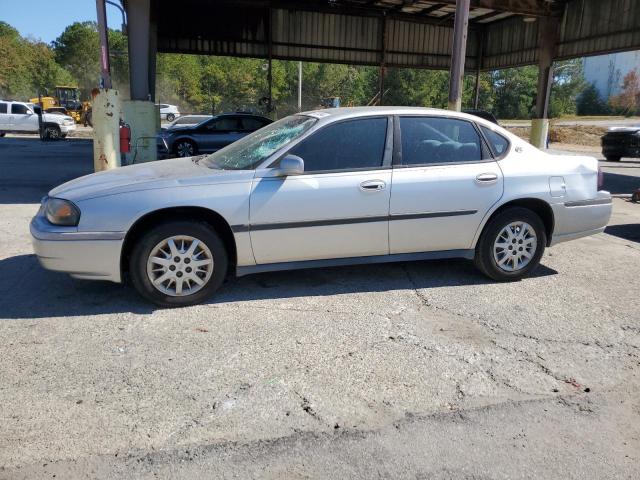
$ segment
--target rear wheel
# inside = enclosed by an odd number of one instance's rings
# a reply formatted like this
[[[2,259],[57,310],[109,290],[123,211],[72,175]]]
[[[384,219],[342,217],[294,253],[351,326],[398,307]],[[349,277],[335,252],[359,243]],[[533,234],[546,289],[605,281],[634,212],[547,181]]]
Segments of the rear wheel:
[[[153,228],[138,240],[132,251],[129,267],[132,283],[142,296],[158,305],[168,307],[192,305],[201,302],[210,296],[219,288],[227,274],[228,262],[227,252],[221,239],[212,229],[205,224],[194,222],[176,221],[161,224]]]
[[[169,122],[171,122],[175,120],[175,115],[173,113],[169,113],[168,115],[167,113],[166,120]]]
[[[4,132],[0,132],[0,138],[5,137],[6,134]]]
[[[192,141],[185,139],[181,140],[178,140],[175,145],[174,150],[175,154],[179,157],[191,157],[197,154],[197,146]]]
[[[543,254],[547,241],[545,227],[539,216],[531,210],[520,207],[512,207],[501,212],[491,219],[485,227],[477,245],[474,262],[479,269],[487,276],[498,281],[509,281],[518,280],[524,277],[537,267]]]
[[[617,162],[621,160],[621,156],[607,156],[605,157],[607,161]]]

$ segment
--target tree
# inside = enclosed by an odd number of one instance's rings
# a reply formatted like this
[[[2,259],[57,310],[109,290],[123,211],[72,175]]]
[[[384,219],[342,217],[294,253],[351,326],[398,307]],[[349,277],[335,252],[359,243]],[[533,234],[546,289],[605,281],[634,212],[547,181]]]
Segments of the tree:
[[[625,115],[632,115],[640,113],[640,76],[636,70],[631,70],[624,78],[621,93],[610,98],[610,104],[615,111]]]
[[[42,42],[21,37],[16,29],[4,22],[0,22],[0,97],[20,99],[25,100],[45,91],[57,84],[73,82],[71,75],[56,63],[54,53],[51,48]]]
[[[577,98],[577,115],[603,115],[608,113],[608,108],[605,102],[603,101],[595,84],[591,83],[585,89]]]
[[[553,118],[565,115],[572,115],[577,113],[577,100],[585,88],[584,72],[582,59],[574,59],[558,62],[554,66],[554,76],[550,99],[549,112],[549,116]]]

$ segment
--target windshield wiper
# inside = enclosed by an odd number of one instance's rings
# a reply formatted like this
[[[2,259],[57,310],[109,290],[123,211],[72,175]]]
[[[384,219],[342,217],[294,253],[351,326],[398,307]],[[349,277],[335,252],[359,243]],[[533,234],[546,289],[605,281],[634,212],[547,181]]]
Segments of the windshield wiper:
[[[200,160],[201,160],[208,155],[205,154],[200,154],[202,155],[193,156],[192,158],[192,162],[196,164],[199,164]]]

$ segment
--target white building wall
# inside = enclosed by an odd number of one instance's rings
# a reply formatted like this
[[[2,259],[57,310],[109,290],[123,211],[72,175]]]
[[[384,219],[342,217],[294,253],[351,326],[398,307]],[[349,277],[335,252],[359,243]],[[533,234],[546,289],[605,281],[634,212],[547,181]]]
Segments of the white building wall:
[[[611,96],[620,92],[622,84],[624,78],[631,70],[636,69],[640,75],[640,51],[635,51],[584,58],[584,70],[585,78],[588,83],[594,83],[602,98],[606,100]]]

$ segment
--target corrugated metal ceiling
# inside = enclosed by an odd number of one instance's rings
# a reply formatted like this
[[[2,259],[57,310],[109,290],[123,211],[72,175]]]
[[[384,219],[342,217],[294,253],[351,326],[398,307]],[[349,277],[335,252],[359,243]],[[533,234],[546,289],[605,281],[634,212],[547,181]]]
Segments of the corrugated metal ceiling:
[[[272,58],[340,63],[445,69],[449,66],[455,0],[430,1],[420,0],[324,0],[290,1],[240,0],[234,1],[181,0],[179,8],[170,0],[155,0],[154,12],[158,27],[158,49],[164,52],[243,56],[265,58],[271,53]],[[537,62],[540,22],[535,14],[553,14],[560,17],[560,33],[557,58],[565,58],[626,50],[640,49],[640,0],[472,0],[466,67],[471,70],[479,67],[486,70],[530,64]]]

